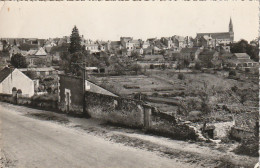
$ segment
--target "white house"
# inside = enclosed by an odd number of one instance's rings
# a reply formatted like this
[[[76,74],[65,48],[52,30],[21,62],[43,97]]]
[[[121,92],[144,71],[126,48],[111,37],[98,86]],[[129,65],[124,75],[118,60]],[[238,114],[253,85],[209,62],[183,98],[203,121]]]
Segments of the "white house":
[[[14,87],[18,90],[19,88],[22,92],[22,95],[28,97],[30,97],[34,95],[34,81],[28,77],[23,73],[17,69],[13,69],[6,67],[0,71],[0,93],[8,94],[12,94],[12,90]]]

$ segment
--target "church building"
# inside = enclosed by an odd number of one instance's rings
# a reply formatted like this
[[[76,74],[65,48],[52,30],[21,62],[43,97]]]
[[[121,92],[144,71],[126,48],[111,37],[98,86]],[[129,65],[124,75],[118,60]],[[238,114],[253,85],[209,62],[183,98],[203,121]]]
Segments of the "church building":
[[[230,44],[231,43],[233,43],[234,39],[234,33],[232,20],[230,17],[229,27],[229,31],[227,32],[208,33],[197,33],[196,40],[196,45],[200,47],[209,48],[216,48],[222,46],[226,46]]]

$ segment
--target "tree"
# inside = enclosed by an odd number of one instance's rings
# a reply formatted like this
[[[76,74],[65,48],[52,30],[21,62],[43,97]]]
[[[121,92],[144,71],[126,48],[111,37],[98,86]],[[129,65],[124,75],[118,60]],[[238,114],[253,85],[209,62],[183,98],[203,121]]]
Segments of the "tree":
[[[254,46],[248,43],[248,41],[244,40],[240,40],[239,42],[231,44],[230,49],[231,52],[234,53],[246,53],[250,56],[251,60],[252,58],[253,60],[258,62],[259,60],[259,44],[256,45],[258,46]]]
[[[82,51],[81,40],[81,38],[80,38],[78,30],[76,26],[75,25],[72,31],[72,33],[70,37],[70,42],[69,51],[71,54]]]
[[[135,72],[137,76],[139,71],[140,73],[142,68],[141,66],[137,64],[133,64],[131,67],[131,70],[135,71]]]
[[[184,67],[188,67],[190,63],[188,59],[184,59],[183,63]]]
[[[195,65],[195,69],[197,70],[201,70],[202,67],[200,63],[198,62],[196,62]]]
[[[20,54],[14,54],[16,55],[12,56],[11,60],[11,64],[16,68],[26,68],[27,67],[26,58]]]

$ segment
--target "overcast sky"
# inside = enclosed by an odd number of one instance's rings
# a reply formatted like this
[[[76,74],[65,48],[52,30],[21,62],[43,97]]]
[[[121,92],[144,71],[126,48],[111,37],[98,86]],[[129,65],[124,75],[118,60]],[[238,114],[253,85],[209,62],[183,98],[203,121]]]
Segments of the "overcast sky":
[[[259,22],[258,15],[259,5],[258,1],[230,1],[227,2],[219,1],[214,2],[210,1],[205,2],[183,2],[179,1],[175,2],[106,2],[8,2],[0,2],[1,9],[0,14],[0,37],[28,37],[43,38],[69,36],[74,25],[78,26],[79,33],[84,35],[86,39],[111,40],[117,40],[122,36],[127,36],[144,39],[155,37],[164,37],[176,35],[189,36],[195,37],[198,32],[227,32],[230,16],[233,21],[235,36],[235,40],[245,39],[250,41],[258,36],[258,28]]]

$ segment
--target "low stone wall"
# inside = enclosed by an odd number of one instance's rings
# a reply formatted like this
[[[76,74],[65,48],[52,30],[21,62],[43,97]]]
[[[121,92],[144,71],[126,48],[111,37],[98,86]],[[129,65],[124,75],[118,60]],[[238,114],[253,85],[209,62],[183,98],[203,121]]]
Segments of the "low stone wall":
[[[175,117],[164,113],[158,112],[153,111],[151,117],[151,123],[148,129],[148,132],[151,132],[159,135],[168,137],[179,140],[185,140],[189,139],[194,140],[198,137],[195,132],[195,130],[187,125],[177,123]]]
[[[236,139],[240,140],[252,137],[254,136],[254,132],[252,131],[237,127],[232,127],[231,130],[231,137]]]
[[[144,125],[144,116],[142,102],[136,101],[134,100],[111,96],[105,95],[89,92],[88,93],[87,91],[85,101],[86,99],[86,110],[91,117],[105,120],[106,121],[117,124],[120,124],[132,127],[143,127]]]
[[[14,97],[10,94],[0,94],[0,101],[11,103],[14,103],[15,101]]]
[[[35,100],[31,98],[27,97],[23,97],[21,96],[17,97],[17,99],[10,94],[0,94],[0,101],[6,102],[19,105],[28,106],[39,108],[41,108],[45,110],[57,110],[58,108],[57,101],[51,100],[43,100],[39,99]]]
[[[183,140],[190,139],[196,139],[197,137],[194,129],[186,125],[180,124],[177,123],[175,117],[167,114],[156,111],[155,108],[147,105],[141,101],[116,97],[89,92],[86,92],[86,110],[91,117],[101,119],[113,123],[132,127],[143,128],[148,132],[168,137],[175,139]]]

